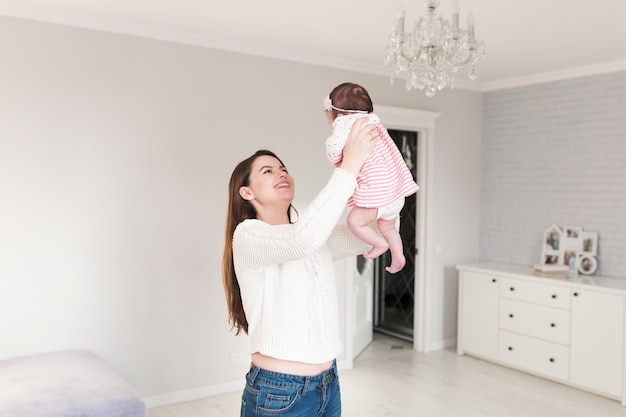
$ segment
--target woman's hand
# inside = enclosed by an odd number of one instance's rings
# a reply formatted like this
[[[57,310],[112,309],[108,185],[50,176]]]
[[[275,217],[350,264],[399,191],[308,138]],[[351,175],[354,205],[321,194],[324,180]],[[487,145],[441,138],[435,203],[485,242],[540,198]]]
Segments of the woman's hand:
[[[373,123],[369,123],[369,118],[365,117],[356,120],[353,125],[343,150],[343,159],[340,167],[345,170],[351,173],[356,177],[365,161],[369,156],[374,147],[380,138],[378,131]]]

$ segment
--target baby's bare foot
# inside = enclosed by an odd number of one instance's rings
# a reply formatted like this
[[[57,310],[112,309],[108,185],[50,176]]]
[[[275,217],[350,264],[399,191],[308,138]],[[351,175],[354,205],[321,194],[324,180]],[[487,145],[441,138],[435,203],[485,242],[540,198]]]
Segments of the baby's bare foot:
[[[406,262],[405,258],[406,257],[402,256],[400,257],[396,257],[392,259],[392,262],[390,266],[385,268],[388,273],[393,274],[399,272],[405,266]]]
[[[368,259],[372,259],[376,258],[381,255],[387,251],[389,247],[387,243],[383,243],[385,244],[374,246],[368,251],[363,254],[364,258]]]

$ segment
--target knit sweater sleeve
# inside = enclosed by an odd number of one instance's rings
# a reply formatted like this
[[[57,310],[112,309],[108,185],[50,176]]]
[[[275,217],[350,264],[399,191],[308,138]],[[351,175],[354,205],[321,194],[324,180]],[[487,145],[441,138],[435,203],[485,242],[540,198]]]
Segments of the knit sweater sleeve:
[[[328,244],[333,261],[351,256],[362,254],[371,249],[371,245],[367,244],[354,235],[347,225],[341,224],[336,226],[328,241]],[[377,231],[377,226],[373,228]]]
[[[350,173],[340,168],[336,168],[327,184],[293,224],[271,225],[256,219],[245,220],[236,227],[233,237],[233,251],[235,263],[246,268],[259,268],[269,265],[281,264],[309,257],[320,249],[329,238],[346,206],[348,198],[352,195],[356,186],[356,180]]]

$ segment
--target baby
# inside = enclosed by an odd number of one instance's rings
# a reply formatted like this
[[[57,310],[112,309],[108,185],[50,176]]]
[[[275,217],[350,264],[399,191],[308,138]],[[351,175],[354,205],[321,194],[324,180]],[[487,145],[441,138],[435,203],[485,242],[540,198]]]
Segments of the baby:
[[[342,151],[353,123],[356,119],[364,117],[369,118],[370,123],[375,123],[380,135],[380,139],[357,177],[357,188],[348,203],[351,208],[347,218],[347,224],[356,236],[373,247],[362,255],[366,258],[376,258],[389,249],[392,257],[391,264],[385,268],[391,275],[401,270],[406,263],[402,241],[398,228],[400,211],[404,205],[406,197],[415,193],[419,188],[407,166],[399,150],[373,110],[372,100],[364,87],[353,83],[343,83],[334,88],[324,101],[324,109],[328,120],[332,127],[332,134],[326,139],[326,153],[329,160],[336,166],[340,165],[342,158]],[[369,225],[376,220],[380,235]]]

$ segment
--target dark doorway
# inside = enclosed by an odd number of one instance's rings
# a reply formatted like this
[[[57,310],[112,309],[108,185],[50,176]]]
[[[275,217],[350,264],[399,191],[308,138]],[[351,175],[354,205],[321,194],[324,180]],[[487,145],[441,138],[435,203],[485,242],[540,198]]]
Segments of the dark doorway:
[[[416,211],[417,197],[415,193],[411,196],[407,197],[400,216],[400,231],[403,241],[406,264],[402,270],[395,274],[389,274],[384,268],[389,265],[391,260],[389,251],[377,258],[374,264],[374,330],[407,340],[413,341],[415,301],[415,263],[417,231],[416,226]],[[402,131],[389,129],[389,133],[398,147],[414,178],[417,179],[417,153],[418,133],[411,131]]]

